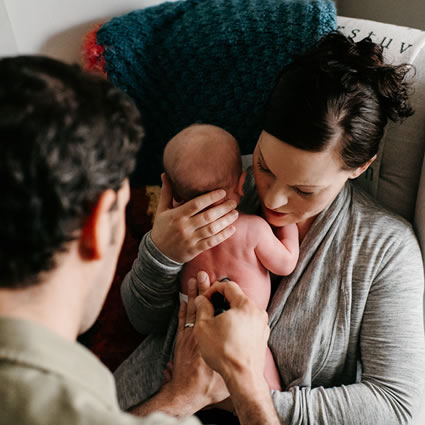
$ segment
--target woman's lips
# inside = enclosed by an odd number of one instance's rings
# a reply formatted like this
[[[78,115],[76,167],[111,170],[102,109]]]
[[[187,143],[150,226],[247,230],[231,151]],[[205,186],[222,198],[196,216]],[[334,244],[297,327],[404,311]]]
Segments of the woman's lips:
[[[265,213],[271,216],[282,218],[288,215],[287,213],[280,213],[273,210],[269,209],[268,208],[264,206]]]

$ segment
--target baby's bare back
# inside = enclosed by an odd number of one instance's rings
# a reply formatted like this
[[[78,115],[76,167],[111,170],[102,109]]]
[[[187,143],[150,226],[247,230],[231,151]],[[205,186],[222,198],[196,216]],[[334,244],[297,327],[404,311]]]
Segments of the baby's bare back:
[[[268,271],[261,263],[256,256],[255,249],[264,231],[264,220],[258,216],[241,214],[238,219],[234,224],[236,231],[231,237],[217,246],[197,256],[183,267],[180,278],[182,292],[187,294],[187,282],[189,278],[195,277],[198,272],[202,270],[207,272],[211,281],[220,280],[225,277],[239,284],[242,289],[248,297],[255,301],[258,307],[265,310],[267,307],[270,296],[270,276]]]

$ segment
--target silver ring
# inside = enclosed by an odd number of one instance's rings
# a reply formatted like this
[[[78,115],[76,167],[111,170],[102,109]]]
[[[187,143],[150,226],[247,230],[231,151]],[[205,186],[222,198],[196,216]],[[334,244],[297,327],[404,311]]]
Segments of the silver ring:
[[[195,323],[191,322],[186,323],[184,324],[184,328],[193,328],[195,325]]]

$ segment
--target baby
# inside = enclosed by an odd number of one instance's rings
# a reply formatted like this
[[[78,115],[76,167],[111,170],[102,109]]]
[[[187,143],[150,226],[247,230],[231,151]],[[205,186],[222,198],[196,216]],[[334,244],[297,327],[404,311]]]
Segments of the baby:
[[[267,222],[259,216],[240,213],[239,217],[234,224],[236,231],[231,237],[220,244],[202,253],[184,265],[180,276],[181,292],[187,295],[187,282],[191,277],[195,277],[199,271],[207,272],[211,282],[227,278],[238,283],[247,296],[251,298],[260,308],[266,310],[270,298],[271,286],[269,271],[278,275],[289,275],[294,269],[298,259],[299,246],[297,225],[291,225],[278,229],[279,240],[275,235]],[[164,151],[163,159],[165,172],[172,186],[174,207],[204,193],[217,189],[225,189],[227,198],[239,202],[243,192],[243,185],[246,173],[242,171],[242,166],[239,148],[236,139],[224,129],[215,126],[203,124],[194,124],[180,132],[169,141]],[[265,377],[271,389],[280,390],[280,377],[269,349],[266,354]]]

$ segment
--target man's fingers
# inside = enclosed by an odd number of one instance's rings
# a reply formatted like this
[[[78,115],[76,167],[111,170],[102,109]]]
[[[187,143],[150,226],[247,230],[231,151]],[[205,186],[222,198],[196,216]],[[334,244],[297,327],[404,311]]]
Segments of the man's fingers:
[[[162,173],[161,176],[162,185],[160,193],[160,195],[158,203],[157,214],[172,208],[172,202],[173,196],[171,186],[165,173]]]
[[[198,289],[198,293],[201,295],[203,295],[206,290],[211,286],[210,280],[208,274],[204,271],[200,271],[197,275]]]
[[[248,297],[244,293],[238,284],[232,281],[227,281],[225,282],[215,282],[204,294],[205,297],[209,298],[214,292],[218,292],[222,294],[226,299],[229,303],[232,308],[244,301],[248,300]]]
[[[178,330],[181,331],[184,329],[184,325],[186,321],[187,302],[181,302],[180,305],[178,317]]]
[[[190,278],[188,281],[188,301],[186,313],[185,323],[195,323],[196,319],[196,309],[195,300],[197,293],[197,282],[195,278]]]
[[[198,323],[202,320],[206,320],[210,319],[214,317],[214,308],[210,301],[202,295],[200,295],[195,299],[196,311],[196,322]]]

